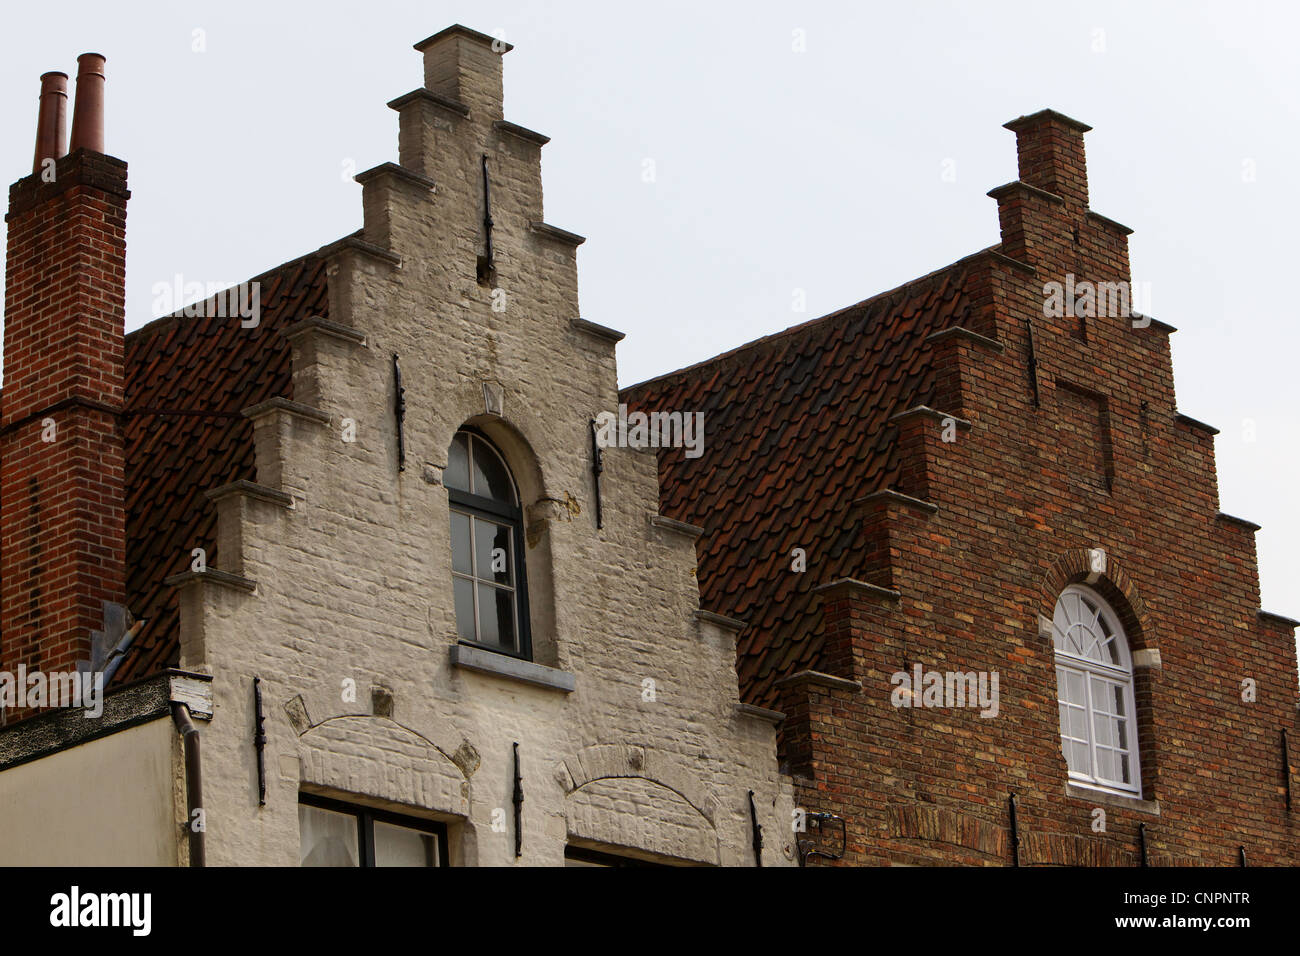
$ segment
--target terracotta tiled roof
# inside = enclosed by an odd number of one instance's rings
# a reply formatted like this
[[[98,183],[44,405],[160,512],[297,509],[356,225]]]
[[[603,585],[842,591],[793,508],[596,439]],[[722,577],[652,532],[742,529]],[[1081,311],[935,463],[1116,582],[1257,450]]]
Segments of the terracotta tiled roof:
[[[947,327],[967,324],[971,306],[962,292],[973,257],[830,315],[755,341],[698,365],[623,390],[622,397],[632,409],[704,413],[705,444],[701,458],[687,459],[681,448],[659,451],[661,513],[704,528],[697,555],[702,608],[749,622],[738,641],[738,666],[742,698],[760,705],[776,704],[775,681],[799,670],[818,668],[821,646],[812,612],[812,588],[843,577],[858,577],[860,537],[850,511],[856,498],[892,485],[897,478],[896,429],[886,423],[893,413],[927,402],[934,386],[924,337]],[[794,548],[807,551],[807,573],[791,572]]]
[[[127,549],[127,606],[137,619],[147,620],[114,676],[115,684],[133,680],[179,662],[179,621],[176,592],[162,583],[167,577],[190,569],[193,548],[205,548],[210,566],[218,567],[215,508],[203,494],[237,479],[256,479],[251,423],[239,415],[242,410],[276,396],[292,397],[290,347],[282,330],[309,316],[328,317],[327,285],[324,260],[314,254],[283,265],[252,280],[260,283],[261,320],[256,328],[244,329],[239,318],[187,318],[179,314],[157,320],[126,336],[126,412],[124,419],[126,466]]]

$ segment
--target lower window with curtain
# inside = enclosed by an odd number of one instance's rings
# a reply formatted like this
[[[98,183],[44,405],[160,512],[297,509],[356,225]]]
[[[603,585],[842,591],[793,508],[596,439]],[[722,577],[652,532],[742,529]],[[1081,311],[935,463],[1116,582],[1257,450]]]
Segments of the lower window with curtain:
[[[299,803],[300,863],[301,867],[441,867],[448,866],[446,828],[437,822],[353,805],[309,794],[301,794]]]

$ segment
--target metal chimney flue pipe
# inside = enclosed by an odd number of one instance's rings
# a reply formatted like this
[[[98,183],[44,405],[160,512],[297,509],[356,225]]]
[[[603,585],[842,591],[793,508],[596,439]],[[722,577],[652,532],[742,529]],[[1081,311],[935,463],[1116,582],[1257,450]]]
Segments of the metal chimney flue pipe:
[[[33,173],[39,173],[46,159],[58,159],[66,154],[66,119],[68,75],[61,72],[47,72],[41,76],[41,87],[33,169]]]
[[[70,152],[83,148],[99,153],[104,153],[104,111],[105,57],[95,53],[85,53],[78,57],[77,87],[72,126]]]

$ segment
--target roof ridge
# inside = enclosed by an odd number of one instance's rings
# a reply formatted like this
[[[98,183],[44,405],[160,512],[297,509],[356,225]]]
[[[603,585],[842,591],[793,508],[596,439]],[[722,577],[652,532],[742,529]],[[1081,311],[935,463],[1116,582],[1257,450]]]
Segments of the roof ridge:
[[[619,395],[670,379],[695,373],[735,357],[743,352],[777,340],[809,330],[813,327],[877,303],[911,288],[918,287],[958,268],[981,256],[997,250],[1001,247],[997,244],[980,250],[921,276],[852,304],[813,319],[808,320],[739,345],[712,357],[674,371],[665,373],[620,389]]]

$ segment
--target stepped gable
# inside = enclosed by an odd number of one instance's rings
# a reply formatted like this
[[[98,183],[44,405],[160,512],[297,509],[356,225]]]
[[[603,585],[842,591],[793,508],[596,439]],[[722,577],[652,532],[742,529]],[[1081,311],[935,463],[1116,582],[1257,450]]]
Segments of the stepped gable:
[[[328,317],[326,261],[315,253],[280,266],[250,281],[260,282],[261,317],[257,328],[243,328],[239,318],[188,318],[179,313],[155,321],[126,336],[126,403],[125,414],[127,533],[127,605],[136,618],[146,620],[113,679],[118,685],[179,663],[179,615],[176,591],[163,581],[190,568],[193,548],[205,548],[208,566],[218,566],[216,510],[203,493],[241,479],[256,480],[252,424],[240,412],[276,396],[292,398],[291,348],[282,331],[309,316]]]

